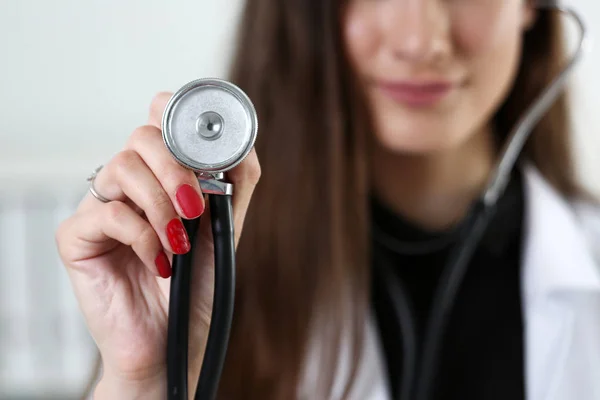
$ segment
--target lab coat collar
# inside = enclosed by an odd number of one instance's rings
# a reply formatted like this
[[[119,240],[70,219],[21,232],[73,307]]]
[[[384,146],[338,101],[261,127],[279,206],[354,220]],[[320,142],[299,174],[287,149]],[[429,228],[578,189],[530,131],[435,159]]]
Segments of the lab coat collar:
[[[600,273],[598,260],[594,259],[592,247],[581,226],[586,224],[586,218],[579,218],[574,206],[563,198],[542,176],[534,166],[528,165],[524,166],[525,183],[524,187],[525,193],[524,247],[523,256],[524,274],[523,278],[525,294],[529,302],[554,294],[577,291],[600,291]],[[598,236],[596,245],[600,245],[600,236]]]

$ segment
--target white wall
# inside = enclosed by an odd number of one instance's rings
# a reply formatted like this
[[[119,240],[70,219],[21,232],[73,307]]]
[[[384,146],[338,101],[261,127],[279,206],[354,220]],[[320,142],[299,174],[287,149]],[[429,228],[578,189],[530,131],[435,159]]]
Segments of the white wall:
[[[238,0],[52,0],[0,0],[0,179],[15,178],[15,174],[37,177],[48,171],[66,176],[85,176],[95,165],[105,161],[120,148],[132,130],[146,121],[148,105],[156,91],[175,90],[188,81],[200,77],[213,76],[222,77],[225,72],[237,15],[242,2]]]
[[[600,2],[593,0],[567,0],[562,3],[573,5],[580,12],[588,28],[590,40],[588,53],[577,68],[572,80],[571,90],[573,103],[572,111],[574,118],[575,136],[575,146],[579,160],[581,179],[595,194],[600,194],[600,159],[598,155],[600,151],[600,77],[597,73],[600,69],[600,31],[597,27],[600,20]],[[573,40],[575,32],[571,23],[568,36]]]

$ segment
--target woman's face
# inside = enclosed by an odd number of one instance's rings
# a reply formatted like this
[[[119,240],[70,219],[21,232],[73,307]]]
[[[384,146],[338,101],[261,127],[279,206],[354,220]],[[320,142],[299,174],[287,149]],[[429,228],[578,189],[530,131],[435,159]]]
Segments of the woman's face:
[[[534,10],[526,0],[348,0],[344,18],[344,36],[350,60],[364,90],[372,112],[378,139],[387,148],[400,152],[423,153],[447,150],[457,146],[483,130],[510,90],[518,65],[523,31],[534,21]]]

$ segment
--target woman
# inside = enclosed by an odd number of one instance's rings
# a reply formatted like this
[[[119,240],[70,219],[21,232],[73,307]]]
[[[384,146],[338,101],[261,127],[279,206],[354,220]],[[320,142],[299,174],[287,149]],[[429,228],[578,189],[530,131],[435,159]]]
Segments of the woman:
[[[253,98],[262,125],[255,152],[228,175],[236,187],[234,206],[239,245],[236,314],[219,398],[286,399],[393,399],[401,392],[402,363],[409,351],[418,354],[431,297],[459,225],[472,201],[482,192],[501,145],[517,119],[563,65],[559,17],[521,0],[346,0],[248,0],[231,78]],[[448,324],[434,387],[435,399],[591,399],[600,397],[600,279],[589,239],[600,245],[600,234],[587,229],[599,214],[593,206],[577,206],[583,198],[574,177],[565,98],[560,98],[534,131],[523,158],[471,263]],[[167,313],[171,253],[186,253],[191,246],[180,220],[203,214],[204,202],[193,174],[176,164],[161,141],[160,119],[169,94],[160,94],[152,104],[148,125],[135,130],[124,149],[98,173],[94,188],[111,202],[104,203],[89,195],[57,232],[58,245],[89,327],[102,356],[103,374],[94,390],[95,399],[164,398]],[[201,225],[190,331],[190,383],[195,383],[200,368],[211,308],[212,272],[209,229]],[[410,309],[413,332],[398,322],[391,307],[392,295],[402,295]],[[586,218],[578,219],[575,210],[588,210]],[[403,347],[411,333],[415,343]]]

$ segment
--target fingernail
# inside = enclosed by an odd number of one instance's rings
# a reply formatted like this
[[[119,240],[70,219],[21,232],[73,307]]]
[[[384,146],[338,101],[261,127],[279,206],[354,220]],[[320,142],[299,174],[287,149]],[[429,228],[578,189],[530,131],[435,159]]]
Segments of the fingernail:
[[[162,278],[166,279],[170,277],[172,273],[172,269],[170,265],[169,260],[167,256],[164,251],[161,250],[155,260],[156,267],[159,274]]]
[[[186,231],[181,221],[177,217],[168,223],[167,228],[167,233],[168,239],[171,245],[173,252],[177,254],[184,254],[188,252],[191,247],[189,239]]]
[[[200,196],[196,190],[190,185],[186,184],[180,186],[176,193],[176,197],[181,208],[181,209],[186,217],[191,219],[199,217],[203,213],[204,209],[204,205],[202,200]]]

